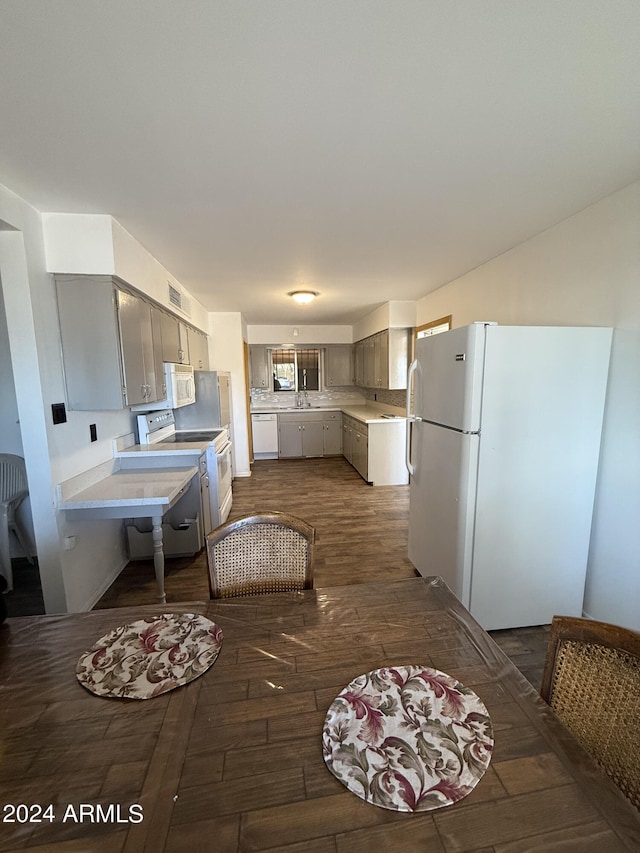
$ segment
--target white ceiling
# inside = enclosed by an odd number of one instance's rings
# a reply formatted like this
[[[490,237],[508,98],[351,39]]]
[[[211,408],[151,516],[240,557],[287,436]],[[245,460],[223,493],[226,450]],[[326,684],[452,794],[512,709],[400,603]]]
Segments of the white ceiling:
[[[211,311],[242,311],[249,323],[351,323],[388,299],[415,299],[640,177],[640,2],[634,0],[216,0],[0,0],[0,181],[43,211],[110,213]],[[285,293],[303,285],[322,292],[312,306],[296,307]]]

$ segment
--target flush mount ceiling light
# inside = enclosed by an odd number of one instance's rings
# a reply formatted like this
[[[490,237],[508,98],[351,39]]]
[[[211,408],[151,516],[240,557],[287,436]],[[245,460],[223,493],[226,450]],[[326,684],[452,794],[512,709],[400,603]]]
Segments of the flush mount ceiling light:
[[[296,290],[288,293],[289,296],[297,302],[301,304],[307,304],[313,301],[319,294],[318,292],[309,290]]]

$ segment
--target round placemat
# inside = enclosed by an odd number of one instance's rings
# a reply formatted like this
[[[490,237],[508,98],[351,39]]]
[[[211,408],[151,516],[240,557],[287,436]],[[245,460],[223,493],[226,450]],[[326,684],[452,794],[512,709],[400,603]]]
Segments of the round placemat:
[[[400,666],[375,670],[357,677],[334,699],[326,715],[323,731],[323,755],[328,768],[351,792],[374,805],[403,812],[426,811],[455,803],[471,792],[489,766],[493,744],[492,724],[487,709],[475,693],[447,674],[425,666]]]
[[[149,699],[181,686],[201,675],[215,662],[221,648],[223,636],[219,626],[202,616],[189,613],[174,614],[168,613],[120,626],[99,639],[78,661],[76,672],[79,683],[96,695],[104,697],[138,699]]]

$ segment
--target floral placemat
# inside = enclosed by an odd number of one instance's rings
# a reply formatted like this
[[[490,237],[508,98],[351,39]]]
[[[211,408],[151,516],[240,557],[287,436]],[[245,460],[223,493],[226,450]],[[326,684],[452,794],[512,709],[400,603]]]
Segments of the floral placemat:
[[[101,638],[80,657],[76,669],[77,678],[84,687],[99,696],[116,698],[149,699],[181,686],[203,674],[215,661],[221,648],[223,636],[220,626],[202,616],[189,613],[169,614],[144,619],[116,628]]]
[[[399,666],[380,669],[358,676],[334,700],[326,715],[323,731],[323,755],[329,770],[352,792],[366,801],[381,807],[404,812],[425,811],[452,804],[469,794],[484,774],[489,764],[493,746],[492,724],[487,709],[475,693],[447,674],[434,669],[421,666]]]

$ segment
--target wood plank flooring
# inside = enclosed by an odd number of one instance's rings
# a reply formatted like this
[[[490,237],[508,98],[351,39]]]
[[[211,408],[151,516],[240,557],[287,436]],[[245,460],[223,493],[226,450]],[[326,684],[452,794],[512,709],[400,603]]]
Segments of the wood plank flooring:
[[[337,586],[413,577],[417,574],[407,555],[409,489],[405,486],[374,487],[367,485],[342,457],[302,460],[261,460],[254,463],[251,477],[234,479],[234,500],[230,518],[263,510],[277,510],[296,514],[316,528],[316,543],[314,551],[314,583],[316,587]],[[492,636],[534,686],[539,689],[548,634],[548,626],[492,632]],[[96,609],[155,603],[157,598],[152,560],[130,562],[98,603]],[[192,558],[166,559],[166,590],[168,603],[207,599],[209,595],[206,555],[204,551]]]

